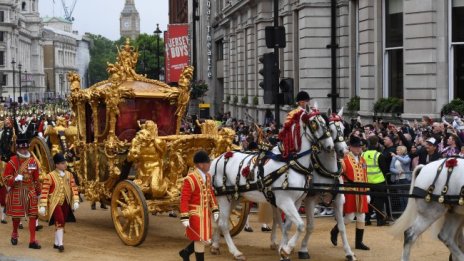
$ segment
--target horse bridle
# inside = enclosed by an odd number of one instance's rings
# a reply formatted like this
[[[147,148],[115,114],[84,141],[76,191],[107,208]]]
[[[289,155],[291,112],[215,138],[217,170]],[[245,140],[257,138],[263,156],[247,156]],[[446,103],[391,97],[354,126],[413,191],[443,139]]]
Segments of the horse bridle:
[[[341,128],[341,122],[342,120],[340,116],[336,114],[332,114],[329,119],[329,121],[328,125],[334,125],[337,131],[336,136],[334,139],[334,143],[338,143],[345,142],[344,135],[344,134]]]
[[[309,140],[313,143],[317,143],[317,147],[322,148],[321,141],[328,138],[332,138],[331,134],[326,125],[321,122],[321,118],[323,120],[321,116],[319,111],[314,111],[308,114],[304,114],[303,116],[307,115],[305,120],[303,120],[304,126],[304,131],[303,135]],[[319,137],[317,137],[317,133],[316,133],[319,128],[320,126],[322,129],[323,134]],[[306,130],[307,126],[309,129],[311,135],[308,135],[308,133]]]

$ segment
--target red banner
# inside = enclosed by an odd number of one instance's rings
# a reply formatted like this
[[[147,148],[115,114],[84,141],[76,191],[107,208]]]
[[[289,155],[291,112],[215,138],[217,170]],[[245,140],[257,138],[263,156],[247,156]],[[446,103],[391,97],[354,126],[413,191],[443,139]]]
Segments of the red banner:
[[[184,67],[188,65],[189,61],[189,49],[188,28],[188,24],[169,24],[167,32],[165,35],[165,44],[166,56],[165,63],[166,81],[167,83],[178,82],[181,73]]]

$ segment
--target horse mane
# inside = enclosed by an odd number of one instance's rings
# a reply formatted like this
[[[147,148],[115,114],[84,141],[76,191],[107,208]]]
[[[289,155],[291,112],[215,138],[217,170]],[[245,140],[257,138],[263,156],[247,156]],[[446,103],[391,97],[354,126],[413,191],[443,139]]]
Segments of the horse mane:
[[[285,160],[291,154],[297,152],[301,146],[301,141],[300,118],[304,111],[300,109],[295,109],[289,113],[284,124],[282,129],[278,136],[283,146],[282,156]],[[293,125],[294,127],[292,131]]]

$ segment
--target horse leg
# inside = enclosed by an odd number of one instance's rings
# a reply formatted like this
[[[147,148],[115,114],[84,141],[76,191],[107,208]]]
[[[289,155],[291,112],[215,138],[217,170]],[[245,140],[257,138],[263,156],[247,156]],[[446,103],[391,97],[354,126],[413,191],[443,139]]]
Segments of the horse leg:
[[[295,224],[297,229],[295,235],[291,238],[289,242],[281,247],[280,251],[281,257],[289,261],[288,257],[295,246],[300,236],[305,230],[304,223],[299,214],[297,209],[289,196],[282,201],[278,205],[284,212],[286,216],[286,220],[290,220],[291,222]],[[284,197],[283,194],[280,198]]]
[[[335,199],[334,206],[335,217],[337,224],[338,230],[341,236],[342,241],[345,254],[347,260],[357,260],[355,254],[353,253],[348,241],[347,237],[346,228],[344,221],[343,212],[343,206],[345,202],[345,199],[343,194],[338,194]]]
[[[464,260],[464,255],[456,241],[460,237],[459,233],[462,234],[462,229],[460,230],[463,224],[462,218],[459,214],[453,213],[447,213],[445,216],[445,221],[443,226],[438,236],[439,239],[447,246],[451,253],[453,257],[457,260]]]
[[[220,253],[220,247],[219,242],[220,244],[221,233],[219,225],[218,226],[220,218],[221,219],[222,214],[220,211],[220,216],[217,224],[213,226],[212,242],[210,250],[211,254],[215,255],[219,255]],[[217,197],[217,200],[219,204],[219,199],[223,197]]]
[[[306,230],[305,235],[302,240],[300,249],[298,253],[299,260],[300,259],[310,259],[309,251],[308,248],[308,244],[309,238],[312,233],[314,229],[314,210],[316,202],[316,196],[310,196],[312,197],[307,196],[304,201],[305,202],[306,222]]]
[[[279,245],[278,244],[276,241],[277,241],[277,227],[280,227],[281,230],[283,235],[284,235],[283,223],[281,217],[279,208],[272,206],[273,212],[273,223],[271,235],[271,242],[270,249],[273,250],[277,250]]]
[[[245,256],[239,251],[235,245],[229,232],[229,220],[232,208],[235,203],[234,201],[230,201],[230,203],[226,196],[222,197],[218,197],[217,200],[220,211],[220,215],[218,225],[221,230],[221,231],[226,242],[230,253],[233,255],[236,260],[245,260]]]
[[[402,257],[401,261],[409,261],[410,254],[411,248],[420,235],[426,230],[440,217],[446,212],[446,208],[445,208],[440,204],[435,202],[427,203],[422,199],[417,201],[417,209],[418,213],[411,227],[404,231],[404,243]]]

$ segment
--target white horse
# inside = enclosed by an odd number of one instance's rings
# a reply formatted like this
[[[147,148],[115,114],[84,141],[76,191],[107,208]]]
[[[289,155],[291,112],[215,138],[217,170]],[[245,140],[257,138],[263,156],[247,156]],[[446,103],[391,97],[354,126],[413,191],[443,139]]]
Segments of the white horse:
[[[464,260],[464,255],[459,246],[458,241],[462,241],[462,227],[464,223],[464,207],[458,203],[464,204],[464,159],[459,158],[455,159],[457,164],[449,175],[450,166],[454,166],[453,159],[443,159],[432,162],[424,166],[420,165],[416,167],[413,173],[411,184],[410,193],[421,197],[417,198],[409,198],[407,206],[404,212],[391,228],[391,233],[397,237],[404,234],[404,243],[402,256],[401,260],[408,261],[410,255],[411,247],[422,233],[434,224],[434,231],[438,232],[438,237],[449,249],[454,259],[460,261]],[[445,190],[447,195],[454,197],[453,202],[447,202],[446,196],[444,204],[437,201]],[[432,193],[431,200],[427,202],[426,197],[429,191]],[[449,183],[445,182],[449,176]],[[435,222],[440,219],[442,222]]]
[[[297,227],[296,233],[285,245],[281,245],[279,249],[279,253],[284,260],[290,260],[289,256],[300,236],[305,230],[304,223],[301,218],[295,205],[295,203],[305,196],[307,192],[295,190],[286,190],[282,188],[288,187],[293,188],[304,188],[308,183],[309,173],[304,173],[310,165],[310,154],[313,146],[319,146],[321,150],[328,151],[333,151],[334,147],[334,143],[326,126],[326,123],[318,111],[312,111],[309,113],[303,112],[297,120],[300,129],[296,129],[294,124],[291,128],[292,133],[300,133],[301,144],[296,157],[292,162],[291,168],[288,162],[271,159],[263,166],[263,174],[264,178],[272,177],[276,171],[279,173],[271,184],[264,186],[275,194],[275,203]],[[235,152],[232,157],[225,160],[227,153],[214,160],[211,166],[210,173],[213,178],[215,188],[220,193],[222,186],[246,186],[247,180],[244,176],[243,170],[248,167],[252,182],[247,183],[251,186],[255,186],[263,179],[258,176],[258,167],[255,168],[257,162],[253,162],[254,155],[245,153]],[[245,256],[236,247],[229,233],[229,218],[231,211],[238,201],[237,198],[231,196],[219,195],[217,199],[220,211],[218,226],[221,230],[230,252],[238,260],[245,260]],[[254,190],[243,192],[239,195],[250,201],[264,204],[267,200],[262,191]],[[218,230],[216,229],[213,236],[212,252],[218,252],[220,235]],[[282,155],[278,147],[274,147],[271,152],[275,156]]]
[[[344,126],[342,121],[343,111],[343,107],[338,114],[332,114],[329,110],[328,127],[335,144],[335,148],[334,152],[321,151],[313,160],[312,164],[318,164],[321,168],[313,171],[313,183],[336,184],[343,182],[337,178],[340,170],[339,160],[337,157],[342,158],[347,151],[348,147],[344,139]],[[320,202],[324,195],[321,191],[312,193],[310,191],[304,200],[304,204],[306,213],[306,233],[302,241],[298,255],[300,259],[309,259],[308,246],[309,238],[314,229],[314,209],[316,204]],[[345,201],[344,195],[340,193],[335,196],[333,205],[338,228],[341,236],[346,257],[347,260],[357,260],[349,245],[347,238],[343,215],[343,205]],[[288,240],[287,233],[292,225],[287,219],[283,228],[283,241]],[[301,205],[301,202],[297,202],[297,207]],[[274,219],[274,223],[280,220]]]

